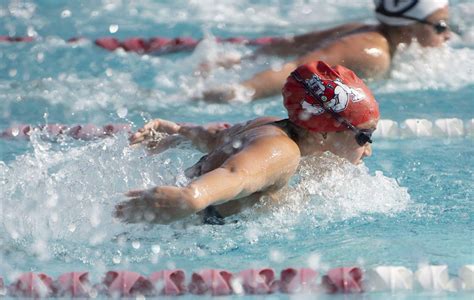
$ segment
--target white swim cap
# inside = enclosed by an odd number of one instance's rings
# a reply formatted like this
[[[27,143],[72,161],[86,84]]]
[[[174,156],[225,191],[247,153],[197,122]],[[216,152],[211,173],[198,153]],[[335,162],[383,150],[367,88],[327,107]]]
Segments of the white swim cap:
[[[422,20],[424,19],[437,10],[446,6],[449,4],[449,0],[374,0],[375,6],[376,18],[382,23],[394,26],[402,26],[411,24],[417,21],[404,18],[405,17]]]

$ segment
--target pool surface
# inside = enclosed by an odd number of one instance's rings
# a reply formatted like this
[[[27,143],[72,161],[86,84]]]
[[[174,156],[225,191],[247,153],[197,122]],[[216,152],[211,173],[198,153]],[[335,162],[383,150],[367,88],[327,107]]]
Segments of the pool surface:
[[[271,267],[278,271],[289,266],[313,268],[324,271],[338,266],[356,265],[367,269],[382,265],[399,265],[415,270],[422,264],[447,265],[452,276],[464,265],[474,263],[473,227],[474,223],[473,186],[474,149],[472,136],[375,139],[372,156],[361,166],[354,166],[329,155],[318,158],[307,158],[283,195],[280,205],[276,207],[264,202],[255,210],[242,212],[223,226],[200,225],[197,216],[171,225],[130,225],[118,223],[112,216],[113,206],[123,200],[126,190],[166,184],[185,185],[188,181],[183,172],[203,155],[188,145],[150,157],[143,149],[127,147],[127,133],[121,132],[114,137],[84,141],[70,138],[45,139],[41,132],[34,132],[29,140],[0,139],[0,273],[7,283],[24,271],[45,272],[52,276],[75,270],[88,270],[97,282],[106,270],[119,269],[149,274],[157,270],[179,268],[189,271],[210,268],[221,268],[236,272],[248,268]],[[371,0],[311,1],[218,1],[119,1],[5,1],[0,3],[0,35],[36,37],[36,41],[29,43],[0,43],[0,131],[21,124],[61,123],[65,125],[127,123],[135,130],[153,117],[199,123],[220,121],[237,122],[264,115],[286,116],[279,96],[251,103],[207,104],[193,99],[205,86],[235,82],[269,66],[278,66],[283,60],[273,57],[226,71],[218,69],[205,79],[195,74],[200,62],[223,53],[249,54],[253,47],[234,44],[218,45],[212,37],[244,36],[252,38],[300,33],[349,21],[373,20]],[[390,78],[368,83],[380,104],[382,118],[401,122],[414,118],[431,120],[457,118],[468,124],[474,117],[474,4],[469,0],[452,0],[452,20],[463,32],[442,49],[422,49],[413,45],[397,54]],[[182,37],[205,38],[194,51],[163,55],[139,55],[121,50],[110,52],[95,46],[90,40],[108,35],[121,39],[134,36]],[[438,296],[460,298],[473,296],[446,292]],[[88,39],[78,43],[66,43],[67,39],[80,36]],[[310,160],[317,160],[322,170],[309,168]]]

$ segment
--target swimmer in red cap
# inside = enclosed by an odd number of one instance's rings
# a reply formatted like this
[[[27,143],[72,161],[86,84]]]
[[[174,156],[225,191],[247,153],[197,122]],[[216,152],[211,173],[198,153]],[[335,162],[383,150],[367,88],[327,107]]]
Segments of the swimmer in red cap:
[[[229,127],[223,125],[206,127],[185,125],[159,119],[152,121],[130,137],[131,145],[141,143],[154,146],[165,147],[171,144],[154,141],[153,137],[160,133],[167,133],[171,139],[183,137],[190,140],[197,146],[208,153],[185,173],[193,179],[186,187],[161,186],[145,190],[130,191],[126,194],[130,199],[116,206],[115,216],[125,222],[170,223],[194,213],[200,213],[207,224],[223,224],[223,218],[255,203],[263,196],[273,197],[289,180],[296,171],[302,156],[321,154],[328,151],[355,164],[360,163],[364,157],[371,155],[371,136],[376,127],[379,117],[378,105],[371,92],[363,82],[352,71],[341,66],[331,67],[320,61],[301,66],[292,72],[283,88],[284,104],[288,112],[288,119],[280,119],[272,117],[264,117]]]
[[[212,102],[223,102],[238,98],[248,99],[252,100],[276,95],[281,90],[286,78],[297,66],[316,60],[323,60],[332,65],[342,65],[350,69],[363,78],[377,78],[386,74],[390,68],[393,55],[400,44],[409,44],[415,39],[422,47],[436,47],[440,46],[449,39],[451,33],[448,24],[449,15],[448,6],[448,0],[374,0],[376,17],[380,24],[372,25],[353,23],[340,26],[323,31],[310,33],[276,41],[260,48],[253,57],[262,54],[285,56],[297,56],[297,59],[286,63],[279,69],[274,68],[258,73],[248,80],[230,86],[210,89],[203,93],[203,99]],[[239,60],[234,58],[232,62],[237,64]],[[230,65],[224,62],[217,65]]]

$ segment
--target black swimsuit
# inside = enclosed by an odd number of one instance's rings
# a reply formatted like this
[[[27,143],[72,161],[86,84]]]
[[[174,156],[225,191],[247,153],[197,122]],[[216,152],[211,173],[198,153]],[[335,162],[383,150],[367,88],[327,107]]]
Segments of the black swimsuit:
[[[225,223],[224,217],[218,212],[215,206],[211,205],[204,209],[202,219],[204,224],[213,225],[224,225]],[[273,125],[281,129],[286,132],[289,137],[296,142],[298,138],[297,126],[288,119],[281,120],[265,124],[263,125]],[[201,160],[206,157],[205,155]]]

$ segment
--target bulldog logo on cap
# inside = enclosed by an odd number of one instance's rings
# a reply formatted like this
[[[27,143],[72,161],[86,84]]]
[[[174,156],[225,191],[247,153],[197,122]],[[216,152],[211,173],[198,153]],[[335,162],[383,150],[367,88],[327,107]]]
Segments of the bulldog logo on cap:
[[[365,95],[362,90],[352,88],[343,83],[338,77],[334,80],[323,80],[317,75],[314,73],[310,79],[305,80],[309,87],[311,88],[324,104],[325,108],[337,112],[344,111],[347,107],[349,101],[358,102],[364,99]],[[318,102],[312,103],[308,102],[306,96],[302,101],[302,108],[309,113],[317,115],[324,113],[325,111]]]

